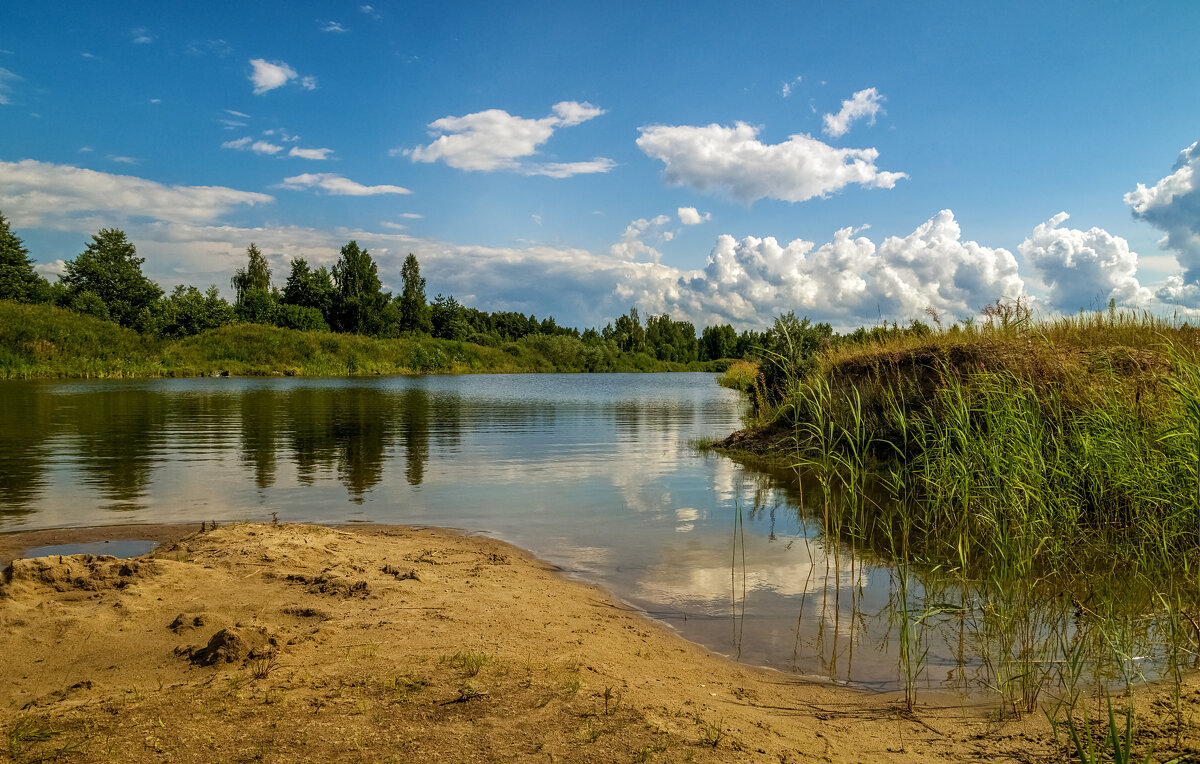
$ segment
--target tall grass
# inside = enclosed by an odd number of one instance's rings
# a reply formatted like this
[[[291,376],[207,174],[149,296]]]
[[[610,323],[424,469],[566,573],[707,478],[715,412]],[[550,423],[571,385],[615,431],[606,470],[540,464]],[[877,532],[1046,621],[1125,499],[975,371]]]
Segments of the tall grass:
[[[819,487],[823,528],[833,547],[867,548],[892,561],[899,585],[893,621],[899,641],[899,670],[910,709],[923,667],[926,630],[941,617],[962,619],[963,675],[997,693],[1003,709],[1025,714],[1054,699],[1072,714],[1085,673],[1105,692],[1159,675],[1178,684],[1199,647],[1197,561],[1200,555],[1200,333],[1189,327],[1144,314],[1102,313],[1037,322],[1021,306],[998,306],[983,324],[929,333],[880,332],[859,343],[833,342],[822,351],[814,368],[791,376],[772,410],[759,412],[760,423],[790,428],[793,465]],[[911,583],[923,570],[954,586],[922,585],[923,603]]]

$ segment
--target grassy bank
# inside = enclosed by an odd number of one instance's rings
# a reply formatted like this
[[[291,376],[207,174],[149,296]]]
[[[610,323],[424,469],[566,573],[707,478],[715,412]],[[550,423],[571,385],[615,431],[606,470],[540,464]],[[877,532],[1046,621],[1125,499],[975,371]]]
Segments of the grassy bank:
[[[47,305],[29,305],[0,301],[0,377],[7,379],[206,376],[211,374],[325,376],[448,373],[717,371],[727,365],[721,361],[685,364],[662,362],[642,353],[615,353],[611,347],[591,345],[573,337],[533,335],[493,347],[421,336],[381,339],[325,332],[308,332],[254,324],[236,324],[175,340],[150,337],[112,323]]]
[[[884,331],[856,342],[835,338],[811,358],[768,357],[750,389],[758,404],[747,431],[725,441],[727,449],[770,451],[800,472],[806,510],[818,519],[828,542],[847,553],[884,556],[898,582],[892,616],[910,702],[924,675],[924,649],[935,625],[953,621],[974,648],[964,661],[962,684],[994,688],[1012,713],[1044,712],[1063,724],[1064,735],[1086,723],[1079,710],[1089,687],[1100,693],[1128,691],[1149,679],[1175,680],[1197,666],[1200,624],[1200,331],[1146,315],[1112,313],[1039,321],[1013,308],[982,325],[927,332]],[[1162,711],[1177,741],[1195,733],[1176,702]],[[767,363],[784,383],[771,390],[765,380]]]

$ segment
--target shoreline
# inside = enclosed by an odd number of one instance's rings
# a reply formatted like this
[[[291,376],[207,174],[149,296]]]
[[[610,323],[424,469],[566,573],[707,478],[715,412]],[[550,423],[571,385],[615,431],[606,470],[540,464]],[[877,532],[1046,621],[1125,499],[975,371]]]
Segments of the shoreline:
[[[69,746],[78,760],[326,760],[601,761],[924,761],[930,758],[1010,760],[1056,759],[1066,750],[1040,713],[1001,722],[983,708],[922,700],[915,715],[904,713],[895,697],[793,677],[771,669],[743,665],[686,640],[668,625],[630,607],[596,586],[571,578],[524,550],[490,537],[425,527],[229,524],[203,534],[180,526],[165,526],[179,535],[148,556],[113,562],[78,556],[17,562],[0,585],[0,724],[29,760]],[[107,534],[130,526],[101,526]]]

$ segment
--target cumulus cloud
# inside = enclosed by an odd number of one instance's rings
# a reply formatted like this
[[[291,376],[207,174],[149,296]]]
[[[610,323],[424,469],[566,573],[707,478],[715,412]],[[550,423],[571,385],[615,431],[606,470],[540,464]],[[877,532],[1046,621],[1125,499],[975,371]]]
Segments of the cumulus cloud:
[[[492,109],[460,116],[447,116],[430,123],[431,134],[438,135],[428,146],[397,150],[391,153],[407,155],[416,163],[442,161],[454,168],[472,171],[511,171],[529,175],[541,175],[563,178],[578,174],[607,172],[615,165],[611,160],[599,157],[581,162],[541,164],[519,161],[538,153],[538,148],[551,138],[557,128],[575,126],[603,114],[604,110],[585,102],[564,101],[553,105],[551,116],[535,119],[519,117],[499,109]]]
[[[288,156],[312,160],[326,160],[333,150],[328,148],[315,148],[305,149],[293,146],[289,151]]]
[[[671,219],[664,214],[648,219],[644,218],[635,220],[629,224],[618,241],[610,247],[610,254],[615,258],[632,262],[641,260],[656,263],[660,262],[662,254],[658,249],[645,243],[642,239],[654,237],[663,242],[670,241],[673,237],[673,232],[665,230]]]
[[[318,188],[332,195],[365,196],[387,194],[408,194],[413,193],[408,189],[393,185],[384,185],[366,186],[339,175],[331,173],[307,173],[284,179],[280,187],[293,190],[300,190],[312,188]]]
[[[839,137],[847,133],[854,122],[864,118],[868,119],[870,124],[874,125],[877,114],[881,111],[881,104],[884,99],[874,87],[855,92],[851,98],[842,102],[841,110],[836,114],[825,114],[823,118],[824,124],[823,132],[833,137]]]
[[[251,151],[258,154],[273,155],[281,151],[284,147],[261,140],[255,140],[250,137],[244,137],[239,139],[227,141],[221,144],[221,148],[246,151]]]
[[[795,86],[802,82],[802,77],[798,76],[794,80],[783,83],[780,91],[783,98],[788,98],[792,92]]]
[[[1145,307],[1151,298],[1151,291],[1141,286],[1136,276],[1138,255],[1130,249],[1127,240],[1097,227],[1085,231],[1058,227],[1070,217],[1062,212],[1035,227],[1032,234],[1018,248],[1023,257],[1038,270],[1049,289],[1049,300],[1054,307],[1065,312],[1073,312],[1080,309],[1100,309],[1111,299],[1125,307]]]
[[[687,225],[696,225],[707,221],[711,219],[711,213],[705,213],[701,214],[695,207],[681,207],[676,210],[682,224]]]
[[[698,190],[721,192],[747,204],[766,197],[795,202],[827,195],[853,183],[868,187],[893,188],[898,180],[908,177],[905,173],[880,171],[874,164],[879,152],[875,149],[837,149],[805,134],[793,135],[781,144],[765,144],[758,140],[758,128],[739,122],[733,128],[714,124],[706,126],[663,126],[643,127],[636,144],[647,155],[665,163],[664,179],[669,183],[689,186]]]
[[[1184,267],[1183,282],[1187,284],[1200,284],[1200,141],[1182,151],[1170,174],[1151,187],[1139,183],[1134,191],[1125,194],[1124,200],[1131,208],[1135,218],[1146,222],[1165,233],[1160,246],[1174,251],[1179,262]]]
[[[236,207],[269,203],[274,199],[267,194],[248,192],[217,186],[187,186],[167,185],[136,177],[100,172],[68,165],[59,165],[31,160],[0,162],[0,207],[16,226],[41,226],[64,230],[77,230],[81,216],[101,217],[101,225],[112,225],[123,221],[145,218],[184,222],[209,221]],[[87,228],[97,228],[88,218]]]
[[[299,84],[306,89],[311,90],[315,89],[317,82],[315,77],[311,76],[301,77],[291,66],[281,61],[275,61],[269,62],[263,59],[251,59],[252,72],[249,78],[254,86],[253,94],[260,95],[283,86],[293,80],[298,80]]]
[[[13,72],[0,66],[0,105],[7,105],[12,103],[11,98],[13,83],[22,79]]]
[[[688,316],[699,325],[729,322],[743,326],[767,325],[774,315],[791,310],[847,329],[877,320],[881,316],[902,320],[922,317],[927,306],[948,317],[976,315],[982,306],[999,298],[1010,299],[1025,294],[1015,257],[1006,250],[962,240],[960,228],[951,211],[943,210],[905,237],[889,237],[878,246],[849,227],[835,232],[832,241],[817,247],[814,243],[798,239],[783,246],[774,238],[719,236],[703,271],[679,273],[674,280],[661,271],[652,278],[626,284],[630,300],[651,312],[666,312]]]

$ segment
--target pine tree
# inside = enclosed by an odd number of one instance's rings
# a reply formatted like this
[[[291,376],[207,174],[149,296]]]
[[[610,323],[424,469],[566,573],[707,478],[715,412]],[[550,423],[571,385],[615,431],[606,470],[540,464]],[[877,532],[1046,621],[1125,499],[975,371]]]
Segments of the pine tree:
[[[33,262],[23,244],[22,240],[13,233],[7,220],[0,213],[0,299],[24,302],[39,302],[44,300],[49,287],[46,281],[33,270]]]

